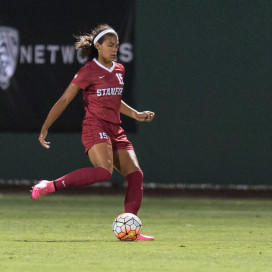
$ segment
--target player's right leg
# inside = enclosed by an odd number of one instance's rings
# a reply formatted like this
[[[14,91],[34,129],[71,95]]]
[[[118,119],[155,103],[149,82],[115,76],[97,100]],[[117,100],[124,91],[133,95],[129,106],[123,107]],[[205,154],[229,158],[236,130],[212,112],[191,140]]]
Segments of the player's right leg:
[[[94,167],[86,168],[82,168],[74,171],[62,177],[52,181],[43,180],[36,185],[32,189],[32,198],[35,199],[48,194],[64,188],[80,186],[86,186],[91,185],[95,183],[108,180],[111,178],[113,170],[113,155],[111,143],[105,142],[103,143],[95,144],[89,149],[88,154],[91,161]]]

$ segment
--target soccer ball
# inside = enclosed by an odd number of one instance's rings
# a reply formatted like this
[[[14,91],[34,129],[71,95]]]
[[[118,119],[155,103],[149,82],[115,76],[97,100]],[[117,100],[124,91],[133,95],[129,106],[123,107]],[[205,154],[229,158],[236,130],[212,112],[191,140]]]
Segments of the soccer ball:
[[[135,215],[131,213],[125,213],[121,214],[115,218],[113,223],[112,228],[114,234],[117,238],[118,239],[122,241],[133,241],[137,239],[141,232],[142,226],[141,220]]]

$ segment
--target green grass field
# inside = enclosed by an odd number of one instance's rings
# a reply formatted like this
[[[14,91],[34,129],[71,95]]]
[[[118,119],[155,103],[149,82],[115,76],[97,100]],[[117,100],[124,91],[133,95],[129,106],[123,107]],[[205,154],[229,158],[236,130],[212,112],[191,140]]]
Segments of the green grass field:
[[[119,242],[114,236],[111,229],[113,220],[117,215],[123,212],[123,197],[115,196],[69,195],[52,195],[36,200],[31,200],[29,195],[19,194],[0,194],[0,272],[33,272],[42,271],[46,272],[103,271],[208,271],[243,271],[247,272],[256,271],[272,271],[272,200],[234,200],[175,198],[144,198],[141,211],[138,215],[143,223],[143,234],[156,236],[154,242]]]

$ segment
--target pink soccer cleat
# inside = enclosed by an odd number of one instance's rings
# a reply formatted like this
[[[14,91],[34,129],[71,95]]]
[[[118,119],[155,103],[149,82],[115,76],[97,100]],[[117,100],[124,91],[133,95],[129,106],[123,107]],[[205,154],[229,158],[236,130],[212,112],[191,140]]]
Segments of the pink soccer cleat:
[[[31,194],[32,199],[36,199],[43,196],[53,192],[55,192],[54,182],[46,180],[42,180],[36,185],[32,187],[32,196]]]
[[[137,237],[136,241],[153,241],[154,239],[154,237],[150,236],[148,236],[140,234],[138,238]]]

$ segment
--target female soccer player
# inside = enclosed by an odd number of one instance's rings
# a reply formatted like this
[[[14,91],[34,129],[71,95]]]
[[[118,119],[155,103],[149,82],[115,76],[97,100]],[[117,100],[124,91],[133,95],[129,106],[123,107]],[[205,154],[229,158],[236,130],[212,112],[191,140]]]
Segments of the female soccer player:
[[[35,199],[64,188],[75,186],[85,186],[111,179],[114,166],[127,180],[127,186],[124,206],[125,212],[132,213],[136,215],[141,205],[143,190],[142,186],[143,174],[141,170],[134,150],[124,131],[120,126],[120,113],[135,119],[141,122],[151,122],[154,117],[154,113],[150,111],[139,112],[129,106],[121,100],[124,84],[123,79],[125,71],[123,66],[115,61],[119,45],[118,34],[109,25],[99,25],[93,30],[91,34],[78,37],[76,44],[76,49],[81,48],[83,56],[88,56],[88,61],[77,73],[74,78],[60,98],[51,109],[43,125],[39,136],[39,140],[42,146],[46,148],[50,148],[50,142],[45,141],[49,128],[52,125],[78,93],[81,88],[83,92],[83,100],[85,111],[85,115],[82,125],[82,141],[90,160],[94,167],[78,169],[53,181],[43,180],[32,188],[32,198]],[[140,235],[138,240],[155,240],[150,236]]]

